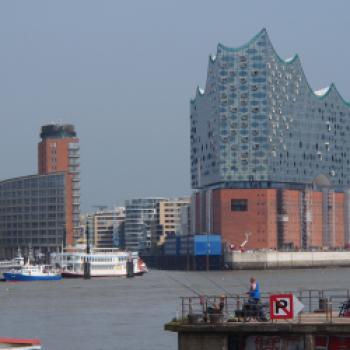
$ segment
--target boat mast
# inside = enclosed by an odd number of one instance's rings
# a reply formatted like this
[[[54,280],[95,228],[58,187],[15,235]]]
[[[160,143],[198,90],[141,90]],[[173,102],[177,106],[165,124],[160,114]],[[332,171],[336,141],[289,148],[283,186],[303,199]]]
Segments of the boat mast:
[[[86,231],[86,254],[84,258],[84,279],[90,279],[91,277],[91,270],[90,255],[91,252],[90,247],[90,240],[89,229],[89,225],[87,222]]]

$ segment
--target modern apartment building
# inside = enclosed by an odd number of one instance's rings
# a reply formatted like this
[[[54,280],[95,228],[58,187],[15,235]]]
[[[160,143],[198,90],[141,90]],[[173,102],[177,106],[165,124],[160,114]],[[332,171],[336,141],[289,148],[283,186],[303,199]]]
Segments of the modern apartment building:
[[[192,219],[191,202],[191,197],[188,205],[185,205],[180,208],[180,212],[179,217],[180,215],[180,221],[178,227],[177,235],[186,236],[191,235],[192,231],[192,223],[193,217]]]
[[[181,234],[182,226],[181,217],[182,209],[190,207],[190,198],[177,198],[175,199],[170,199],[157,203],[157,206],[155,218],[152,228],[152,245],[158,245],[162,244],[167,237],[174,236],[177,234]]]
[[[66,175],[67,199],[66,197],[67,215],[67,225],[66,229],[67,237],[66,241],[67,245],[73,244],[75,238],[79,237],[80,227],[79,217],[80,213],[80,148],[78,139],[73,125],[69,124],[50,124],[42,126],[40,135],[41,139],[38,145],[38,170],[39,174],[48,174],[58,172],[64,172]]]
[[[116,208],[97,211],[90,216],[92,233],[94,246],[97,248],[106,248],[121,247],[121,229],[125,220],[125,207],[116,207]]]
[[[306,78],[298,54],[287,60],[280,58],[271,44],[266,30],[262,30],[248,43],[240,47],[232,48],[219,44],[215,56],[210,57],[205,90],[197,89],[196,96],[191,102],[191,183],[196,192],[193,199],[193,210],[195,218],[193,225],[195,233],[207,232],[220,233],[227,243],[239,246],[249,231],[248,248],[306,249],[324,247],[334,248],[347,246],[350,242],[349,190],[350,186],[350,104],[343,99],[333,84],[321,90],[313,91]]]
[[[12,258],[20,247],[24,255],[30,247],[42,254],[48,255],[50,252],[59,250],[63,247],[73,244],[75,236],[79,235],[81,229],[79,221],[80,205],[79,149],[79,141],[72,125],[49,124],[41,128],[41,141],[38,146],[38,175],[25,176],[6,180],[0,182],[0,257]]]
[[[27,176],[5,180],[0,182],[0,259],[11,258],[17,254],[18,247],[26,257],[29,252],[29,247],[33,250],[34,255],[41,254],[47,256],[49,252],[59,251],[66,242],[66,227],[67,213],[66,200],[67,196],[66,189],[66,179],[64,173],[54,173],[45,175],[35,175]]]
[[[151,246],[151,228],[156,216],[158,203],[166,200],[166,198],[141,198],[137,199],[133,199],[125,201],[125,224],[124,228],[125,240],[125,246],[127,250],[134,251],[149,249]]]

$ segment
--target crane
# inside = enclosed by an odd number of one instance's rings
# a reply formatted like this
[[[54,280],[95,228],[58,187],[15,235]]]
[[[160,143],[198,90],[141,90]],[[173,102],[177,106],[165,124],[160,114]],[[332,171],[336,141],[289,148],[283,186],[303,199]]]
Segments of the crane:
[[[245,235],[245,239],[241,244],[239,247],[239,250],[240,248],[241,252],[244,252],[245,250],[244,248],[246,244],[247,244],[249,240],[249,236],[251,235],[251,232],[246,232]]]
[[[251,235],[251,232],[245,232],[245,240],[236,248],[235,244],[231,244],[230,243],[229,248],[232,252],[233,250],[238,251],[244,252],[245,251],[244,247],[245,247],[249,240],[249,236]]]

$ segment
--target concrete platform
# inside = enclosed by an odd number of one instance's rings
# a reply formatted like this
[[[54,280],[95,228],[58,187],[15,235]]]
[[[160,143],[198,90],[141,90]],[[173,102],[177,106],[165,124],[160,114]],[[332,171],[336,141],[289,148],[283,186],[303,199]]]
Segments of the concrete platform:
[[[300,350],[329,349],[338,349],[338,347],[334,347],[334,343],[338,343],[342,344],[346,342],[350,344],[350,318],[338,317],[338,313],[334,312],[332,314],[318,313],[304,313],[298,319],[289,321],[283,320],[264,322],[251,321],[249,322],[226,322],[213,324],[204,322],[195,324],[190,324],[186,321],[180,321],[170,322],[165,325],[165,330],[178,333],[178,350],[246,350],[265,349],[261,344],[277,343],[276,347],[270,347],[267,349],[296,349]],[[350,345],[345,347],[339,347],[339,349],[350,349]],[[324,347],[319,347],[319,343],[325,343]]]
[[[226,251],[224,259],[227,266],[233,269],[274,269],[297,268],[308,268],[331,267],[346,267],[350,266],[350,251],[306,251],[294,252],[272,251],[249,251],[245,252],[235,251],[230,252]]]
[[[165,330],[176,332],[204,332],[208,331],[225,332],[229,331],[236,332],[247,332],[251,333],[253,328],[256,331],[263,332],[290,331],[300,333],[309,333],[315,330],[319,331],[321,329],[328,332],[345,332],[350,334],[350,318],[342,317],[338,317],[338,313],[333,312],[332,316],[327,320],[325,313],[306,313],[301,315],[300,319],[290,320],[272,320],[268,322],[259,322],[255,320],[248,322],[226,322],[213,324],[204,322],[195,324],[190,324],[186,322],[177,321],[175,322],[170,322],[165,325]]]

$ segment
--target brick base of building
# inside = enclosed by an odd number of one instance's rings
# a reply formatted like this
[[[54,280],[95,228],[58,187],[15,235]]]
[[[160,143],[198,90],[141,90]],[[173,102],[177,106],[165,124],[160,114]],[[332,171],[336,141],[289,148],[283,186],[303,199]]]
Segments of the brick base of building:
[[[202,191],[195,193],[192,202],[194,217],[194,234],[207,233],[218,233],[222,235],[223,241],[238,248],[248,238],[245,249],[308,249],[325,247],[332,248],[343,248],[349,246],[349,197],[344,193],[335,192],[327,189],[321,191],[309,190],[267,189],[216,189]]]

